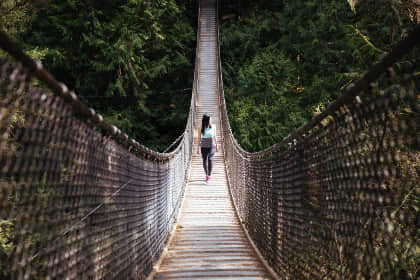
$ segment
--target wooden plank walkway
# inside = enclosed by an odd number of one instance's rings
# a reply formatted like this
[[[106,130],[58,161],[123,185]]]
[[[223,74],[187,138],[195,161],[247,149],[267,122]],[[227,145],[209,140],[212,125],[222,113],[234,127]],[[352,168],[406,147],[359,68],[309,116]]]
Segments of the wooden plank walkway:
[[[271,279],[269,274],[258,258],[247,238],[234,211],[228,188],[222,149],[212,158],[214,166],[210,183],[205,184],[205,175],[202,165],[201,156],[197,154],[197,143],[195,143],[191,169],[191,174],[187,188],[186,195],[179,222],[173,238],[169,246],[166,254],[153,279]],[[217,41],[215,0],[201,1],[201,37],[199,41],[200,52],[199,85],[198,96],[197,125],[200,126],[202,115],[206,113],[211,115],[213,124],[217,126],[218,140],[219,145],[221,138],[218,106],[217,77]]]

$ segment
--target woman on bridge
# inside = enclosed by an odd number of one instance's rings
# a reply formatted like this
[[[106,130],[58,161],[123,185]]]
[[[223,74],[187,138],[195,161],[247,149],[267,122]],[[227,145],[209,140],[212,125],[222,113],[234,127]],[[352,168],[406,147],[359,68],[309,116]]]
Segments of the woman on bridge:
[[[203,161],[203,165],[206,176],[206,184],[210,179],[212,168],[212,158],[215,152],[218,152],[217,144],[216,139],[216,126],[211,124],[211,120],[209,115],[204,114],[202,119],[202,123],[201,127],[198,132],[199,137],[197,142],[200,143],[197,148],[197,154],[199,154],[199,149],[201,146],[201,152]]]

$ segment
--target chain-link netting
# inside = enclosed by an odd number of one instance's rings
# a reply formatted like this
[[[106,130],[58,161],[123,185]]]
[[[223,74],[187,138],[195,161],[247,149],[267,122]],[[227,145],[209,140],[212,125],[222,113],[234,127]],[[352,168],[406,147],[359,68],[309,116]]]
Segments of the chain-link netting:
[[[392,52],[383,58],[380,63],[365,73],[360,81],[348,89],[340,99],[330,105],[325,112],[276,145],[258,153],[248,153],[239,146],[232,133],[225,104],[222,76],[219,70],[220,98],[224,140],[225,158],[231,191],[238,213],[255,243],[274,270],[284,279],[418,279],[420,271],[420,213],[420,149],[419,125],[420,117],[419,93],[420,85],[420,60],[410,61],[400,58],[414,46],[417,53],[420,36],[420,29],[418,28]]]
[[[143,279],[152,270],[152,265],[162,250],[182,200],[189,170],[193,139],[193,128],[195,113],[195,82],[189,116],[184,136],[174,151],[166,154],[154,152],[127,137],[116,128],[103,121],[102,117],[77,100],[76,96],[54,80],[39,64],[29,59],[2,33],[2,46],[17,58],[0,58],[0,279]]]

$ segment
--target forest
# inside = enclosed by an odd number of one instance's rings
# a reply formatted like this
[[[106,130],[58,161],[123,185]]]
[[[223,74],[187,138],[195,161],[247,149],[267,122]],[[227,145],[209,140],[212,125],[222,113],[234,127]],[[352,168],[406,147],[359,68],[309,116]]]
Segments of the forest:
[[[369,66],[376,62],[407,34],[418,21],[412,1],[390,1],[386,0],[352,1],[337,0],[327,1],[313,1],[297,0],[295,1],[254,1],[248,4],[222,6],[221,37],[221,55],[223,71],[224,88],[230,121],[235,136],[244,148],[249,151],[258,151],[278,142],[315,115],[325,109],[326,105],[337,98],[348,85],[358,79]]]
[[[328,104],[338,98],[349,85],[361,77],[364,71],[386,54],[420,22],[420,8],[417,0],[292,0],[230,0],[221,2],[219,9],[221,55],[224,89],[229,117],[234,135],[244,149],[251,152],[262,150],[278,142],[316,115],[325,110]],[[194,72],[198,0],[1,0],[0,5],[0,28],[13,38],[26,53],[38,60],[60,81],[76,92],[80,99],[101,114],[105,119],[139,142],[157,151],[165,151],[184,131],[189,111]],[[410,224],[398,233],[395,244],[407,234],[418,236],[419,230],[415,228],[418,218],[418,191],[410,180],[407,185],[413,187],[401,201],[395,213],[404,207],[411,207],[407,213],[411,213]],[[8,265],[8,254],[20,240],[14,240],[15,220],[3,218],[0,222],[0,272]],[[405,156],[401,161],[388,156],[385,161],[403,163],[397,168],[411,176],[400,176],[418,182],[418,153],[408,156],[408,147],[400,153]],[[396,267],[410,276],[418,275],[418,249],[414,259],[406,251],[395,257]],[[31,203],[46,201],[53,192],[47,192],[55,184],[47,184],[46,174],[39,184],[28,185],[40,198],[30,198]],[[70,169],[60,166],[60,177],[66,186]],[[315,191],[311,196],[315,210],[324,198]],[[39,248],[38,237],[34,235],[34,239],[27,242],[27,247]],[[411,61],[418,52],[418,45],[416,51],[404,58]],[[410,200],[416,201],[415,207],[403,205]],[[32,196],[22,188],[22,199]],[[19,196],[9,195],[9,201],[19,201]],[[311,182],[313,191],[318,188],[318,183]],[[384,226],[377,235],[390,230]],[[372,201],[383,199],[372,195]],[[1,49],[0,57],[8,55]],[[365,231],[372,238],[372,233]]]
[[[3,0],[0,4],[0,25],[31,57],[41,60],[43,64],[55,77],[77,93],[81,100],[103,115],[106,120],[140,142],[158,151],[163,151],[183,132],[188,113],[194,69],[198,2],[194,0],[183,1],[175,0],[106,0],[102,1],[84,0]],[[365,1],[347,0],[320,1],[316,0],[276,1],[260,0],[231,0],[220,3],[220,41],[224,87],[230,121],[236,138],[246,150],[257,151],[278,142],[315,115],[325,109],[326,105],[338,97],[346,86],[358,79],[363,72],[410,32],[419,19],[419,8],[414,0],[369,0]]]

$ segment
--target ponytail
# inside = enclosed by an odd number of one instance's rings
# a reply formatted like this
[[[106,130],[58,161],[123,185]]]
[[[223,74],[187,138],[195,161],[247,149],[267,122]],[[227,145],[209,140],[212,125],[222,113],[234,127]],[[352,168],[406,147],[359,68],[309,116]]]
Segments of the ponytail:
[[[201,130],[201,134],[204,135],[206,127],[207,128],[211,128],[210,121],[210,116],[206,114],[204,114],[202,120]]]

